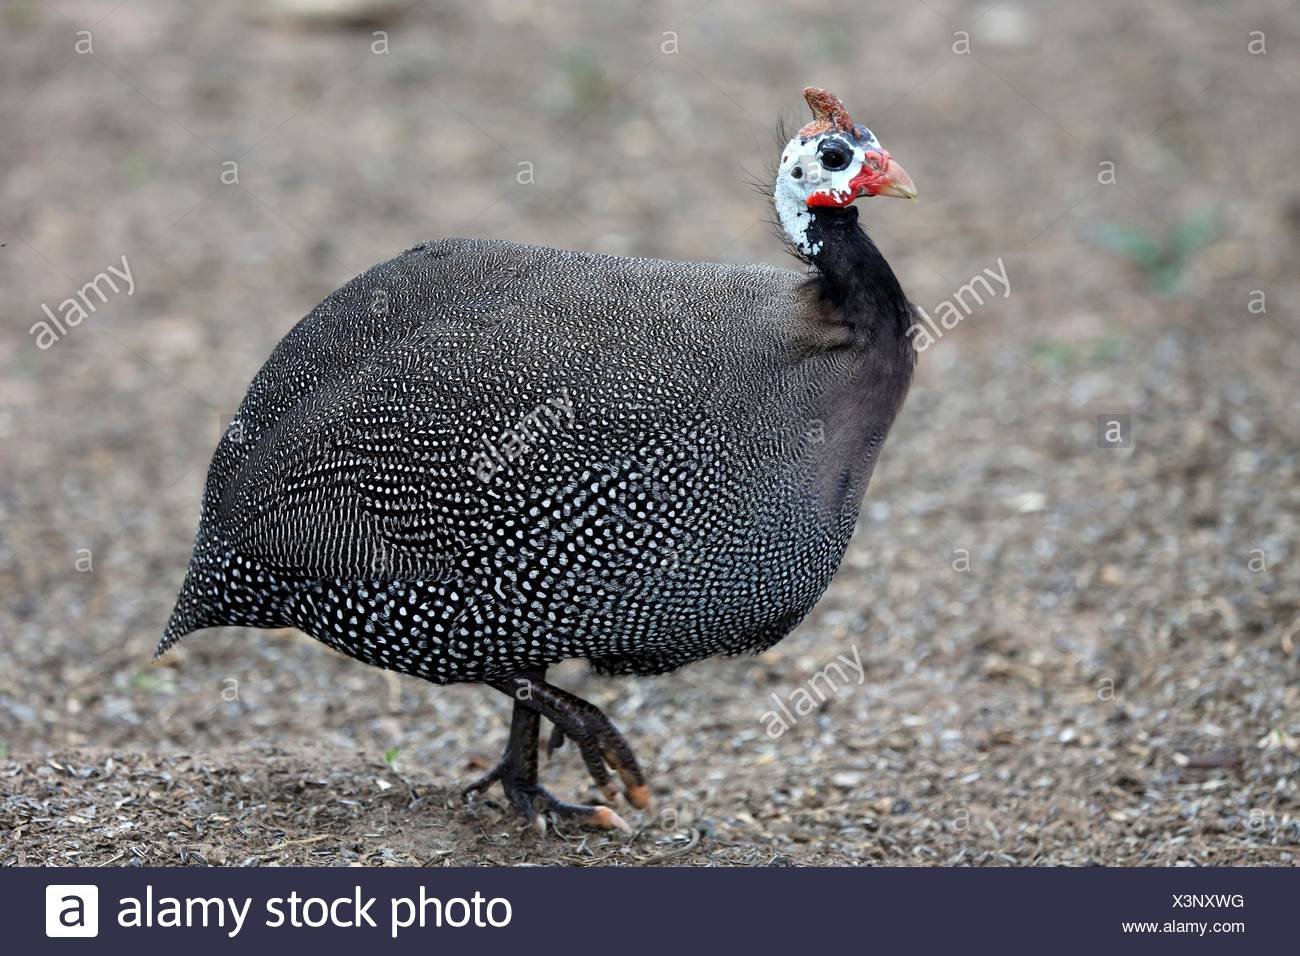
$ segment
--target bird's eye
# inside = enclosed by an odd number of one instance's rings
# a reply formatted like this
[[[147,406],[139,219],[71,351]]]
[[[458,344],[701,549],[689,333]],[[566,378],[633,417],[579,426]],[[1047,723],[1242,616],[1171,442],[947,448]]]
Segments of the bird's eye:
[[[820,152],[820,161],[822,166],[829,171],[839,171],[845,169],[849,164],[851,154],[839,144],[831,144],[824,147]]]

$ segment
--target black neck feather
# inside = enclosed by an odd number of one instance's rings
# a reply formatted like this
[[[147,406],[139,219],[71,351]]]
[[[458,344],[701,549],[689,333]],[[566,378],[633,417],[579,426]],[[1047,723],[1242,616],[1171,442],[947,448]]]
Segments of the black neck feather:
[[[823,208],[816,211],[807,232],[808,240],[818,250],[809,258],[818,271],[814,284],[821,301],[836,310],[847,324],[860,334],[892,333],[900,341],[905,341],[907,330],[913,322],[913,313],[901,286],[885,258],[858,222],[858,209],[850,206],[840,209]]]

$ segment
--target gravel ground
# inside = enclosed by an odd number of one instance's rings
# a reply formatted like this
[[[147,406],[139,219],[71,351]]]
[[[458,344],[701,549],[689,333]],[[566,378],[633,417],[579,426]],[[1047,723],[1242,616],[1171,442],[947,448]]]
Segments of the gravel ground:
[[[0,288],[0,656],[0,861],[9,864],[1209,864],[1294,865],[1300,861],[1300,611],[1299,172],[1300,20],[1293,2],[802,4],[719,1],[553,10],[498,0],[461,13],[384,3],[350,19],[261,14],[261,6],[17,1],[0,11]],[[184,571],[206,460],[248,380],[292,322],[348,277],[426,237],[472,234],[669,258],[786,262],[748,183],[775,161],[774,120],[810,81],[838,91],[917,180],[922,203],[863,203],[865,219],[914,300],[932,312],[981,270],[1005,270],[1011,291],[989,296],[923,354],[917,382],[883,456],[855,540],[826,599],[790,638],[762,657],[710,661],[659,679],[601,680],[571,661],[552,679],[607,710],[650,769],[657,806],[630,838],[576,830],[522,835],[496,794],[462,807],[456,789],[493,761],[505,738],[507,702],[482,686],[436,687],[362,666],[294,632],[218,630],[192,636],[157,666],[149,658]],[[135,282],[42,350],[30,327],[125,253]],[[841,657],[855,666],[777,738],[769,712]],[[557,796],[591,795],[569,747],[542,768]],[[1097,420],[1129,415],[1126,447],[1100,447]],[[90,30],[94,52],[77,54],[78,30]]]

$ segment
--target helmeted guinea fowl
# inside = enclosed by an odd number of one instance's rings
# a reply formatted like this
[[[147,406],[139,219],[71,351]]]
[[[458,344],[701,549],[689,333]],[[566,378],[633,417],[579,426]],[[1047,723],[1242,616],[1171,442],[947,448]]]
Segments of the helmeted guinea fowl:
[[[535,823],[539,808],[602,826],[627,827],[611,807],[562,804],[537,784],[540,717],[554,723],[551,747],[572,739],[598,787],[613,801],[615,773],[634,807],[650,803],[645,778],[625,740],[597,708],[543,681],[547,665],[578,657],[607,674],[657,674],[707,657],[765,650],[789,633],[821,596],[845,551],[875,462],[913,376],[912,309],[885,259],[859,226],[853,200],[864,195],[915,196],[911,180],[865,127],[853,123],[836,97],[812,87],[804,91],[815,118],[785,146],[774,185],[774,209],[806,272],[759,266],[620,258],[478,239],[423,243],[359,276],[331,295],[289,332],[257,375],[211,463],[191,562],[158,654],[189,632],[212,626],[294,627],[367,663],[441,683],[481,681],[515,698],[509,742],[500,764],[471,790],[499,781],[514,808]]]

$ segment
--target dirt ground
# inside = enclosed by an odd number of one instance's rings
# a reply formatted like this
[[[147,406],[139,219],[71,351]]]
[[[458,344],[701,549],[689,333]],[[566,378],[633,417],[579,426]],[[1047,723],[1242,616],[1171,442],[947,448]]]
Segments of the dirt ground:
[[[7,864],[1188,864],[1296,865],[1300,860],[1300,389],[1300,120],[1300,19],[1295,2],[1176,3],[710,2],[562,5],[490,0],[448,13],[442,4],[333,3],[361,12],[313,18],[266,4],[14,2],[0,10],[0,443],[0,860]],[[425,238],[474,234],[634,255],[787,263],[750,183],[776,161],[776,115],[800,116],[799,88],[813,82],[836,91],[913,175],[922,202],[864,201],[863,217],[914,301],[934,313],[974,276],[1003,267],[1011,289],[986,296],[922,355],[918,379],[877,470],[854,542],[826,599],[789,639],[759,658],[715,660],[654,680],[599,680],[571,661],[552,679],[605,708],[651,772],[657,812],[627,815],[637,833],[521,833],[496,792],[462,807],[456,789],[494,760],[505,738],[507,701],[482,686],[436,687],[362,666],[296,633],[228,630],[194,634],[157,666],[149,659],[184,571],[208,456],[252,375],[290,324],[349,277]],[[124,254],[135,282],[42,349],[31,327]],[[864,665],[774,739],[767,714],[840,656]],[[569,747],[543,765],[544,781],[561,797],[591,796]],[[1124,448],[1099,444],[1097,417],[1130,416]]]

